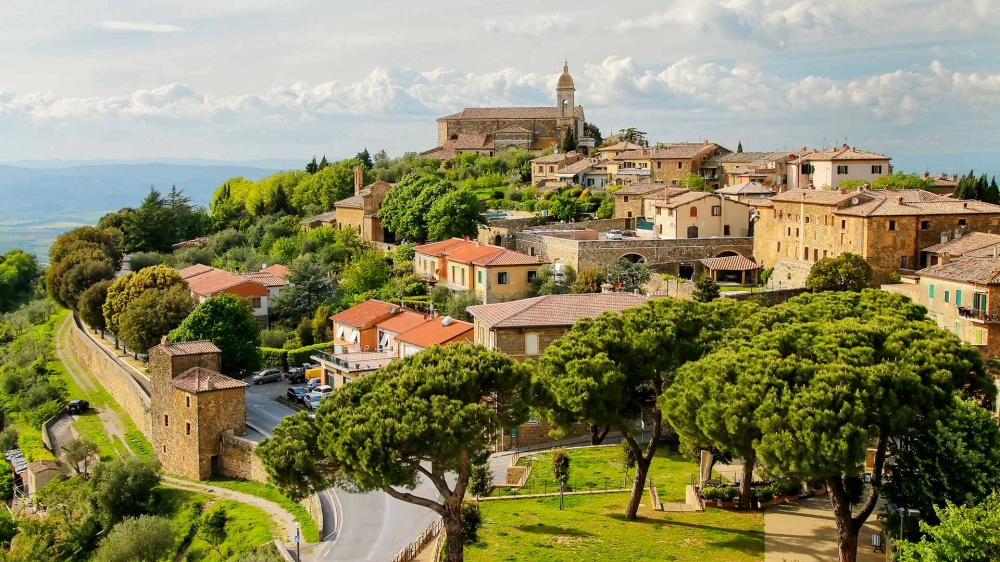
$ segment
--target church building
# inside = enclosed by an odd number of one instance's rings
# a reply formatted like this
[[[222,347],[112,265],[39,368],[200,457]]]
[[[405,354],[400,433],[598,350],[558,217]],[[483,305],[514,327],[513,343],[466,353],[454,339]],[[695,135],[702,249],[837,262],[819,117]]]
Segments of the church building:
[[[558,148],[568,129],[572,130],[579,146],[588,147],[587,140],[583,138],[585,120],[583,107],[575,105],[575,87],[573,79],[569,73],[568,62],[558,80],[556,91],[556,102],[554,106],[538,107],[467,108],[460,112],[437,119],[439,146],[420,155],[426,158],[450,159],[459,154],[471,152],[492,156],[495,152],[513,148],[528,150],[538,153],[547,149]]]

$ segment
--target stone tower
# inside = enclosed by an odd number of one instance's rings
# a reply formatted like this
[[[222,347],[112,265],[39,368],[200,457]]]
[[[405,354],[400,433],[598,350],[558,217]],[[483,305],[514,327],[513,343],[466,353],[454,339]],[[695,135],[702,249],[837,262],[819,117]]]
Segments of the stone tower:
[[[248,384],[221,374],[221,351],[209,341],[171,343],[164,338],[161,344],[149,350],[151,437],[153,449],[165,472],[195,479],[204,479],[218,471],[221,437],[230,429],[236,436],[245,434],[245,390]]]
[[[560,118],[564,120],[572,120],[574,116],[575,102],[575,87],[573,79],[568,70],[568,60],[564,65],[563,73],[559,77],[556,90],[557,94],[557,105],[560,109]]]

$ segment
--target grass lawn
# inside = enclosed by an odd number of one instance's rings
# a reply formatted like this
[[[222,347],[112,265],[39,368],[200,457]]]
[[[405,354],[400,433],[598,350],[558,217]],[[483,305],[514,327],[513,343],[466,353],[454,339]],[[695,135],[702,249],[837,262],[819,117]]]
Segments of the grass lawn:
[[[273,521],[262,509],[227,500],[214,501],[212,496],[195,492],[165,488],[158,488],[157,496],[160,509],[158,515],[169,517],[172,521],[175,531],[175,550],[168,559],[173,560],[182,549],[193,528],[204,511],[222,508],[226,510],[228,521],[226,527],[227,537],[217,550],[210,544],[195,535],[191,540],[184,560],[191,562],[221,562],[227,560],[240,553],[246,552],[272,540],[273,536]]]
[[[619,445],[566,449],[571,459],[569,485],[575,492],[608,488],[613,489],[622,488],[624,472],[619,461]],[[666,445],[660,445],[651,464],[648,478],[652,478],[662,501],[685,501],[685,486],[691,483],[691,477],[698,472],[698,465]],[[515,492],[519,494],[551,493],[559,490],[551,471],[551,453],[542,453],[523,457],[518,464],[525,467],[530,461],[533,467],[525,486]],[[510,495],[510,488],[495,489],[493,495]],[[629,474],[634,477],[634,468]],[[631,486],[631,481],[626,485]]]
[[[493,561],[635,560],[753,562],[764,560],[763,516],[761,512],[745,513],[711,510],[701,513],[666,513],[640,508],[638,521],[626,522],[622,516],[629,496],[625,493],[565,497],[565,510],[558,511],[558,498],[537,498],[481,502],[484,523],[479,542],[465,549],[465,557],[468,562]]]
[[[259,497],[273,502],[281,506],[293,515],[301,527],[302,537],[306,542],[318,542],[320,538],[319,530],[317,524],[302,505],[294,501],[283,494],[277,489],[269,485],[251,481],[227,478],[214,477],[209,479],[206,483]]]

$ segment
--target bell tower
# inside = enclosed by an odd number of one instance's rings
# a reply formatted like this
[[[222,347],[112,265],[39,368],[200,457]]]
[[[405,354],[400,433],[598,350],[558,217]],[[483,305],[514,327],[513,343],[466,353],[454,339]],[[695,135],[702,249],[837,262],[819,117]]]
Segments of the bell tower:
[[[563,72],[559,77],[556,90],[557,96],[557,106],[559,107],[561,120],[572,120],[574,116],[575,104],[575,87],[573,79],[569,73],[568,68],[568,60],[564,64]],[[572,125],[572,121],[564,121],[561,125]]]

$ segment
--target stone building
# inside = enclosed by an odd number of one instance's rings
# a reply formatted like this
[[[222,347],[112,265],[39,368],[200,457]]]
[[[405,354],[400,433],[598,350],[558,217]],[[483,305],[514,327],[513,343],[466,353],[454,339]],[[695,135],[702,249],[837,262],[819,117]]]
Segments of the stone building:
[[[614,207],[613,218],[643,218],[645,211],[645,199],[659,197],[663,198],[672,197],[687,192],[688,188],[669,186],[661,182],[656,182],[647,180],[633,183],[613,192]]]
[[[749,205],[717,194],[699,191],[689,191],[669,197],[658,197],[654,195],[645,199],[644,222],[637,221],[636,231],[637,236],[661,239],[676,239],[683,238],[692,239],[736,236],[741,237],[753,236],[752,210]]]
[[[913,270],[927,265],[925,249],[966,231],[996,231],[1000,226],[1000,206],[976,201],[955,200],[921,190],[806,190],[798,189],[776,195],[766,204],[759,204],[759,217],[755,225],[754,256],[764,269],[783,259],[800,260],[811,264],[824,257],[835,257],[848,251],[865,257],[876,273],[876,282],[884,282],[890,273],[900,270]]]
[[[566,153],[556,153],[536,158],[531,161],[531,185],[537,187],[544,187],[551,182],[557,182],[556,174],[567,166],[575,163],[583,159],[583,155],[575,151],[571,151]]]
[[[237,436],[245,434],[246,411],[245,406],[245,389],[249,384],[221,374],[221,351],[209,341],[171,343],[164,338],[161,344],[149,350],[151,443],[155,453],[165,472],[199,480],[221,473],[220,461],[222,438],[229,432]]]
[[[722,187],[717,158],[732,151],[717,144],[706,141],[702,143],[681,143],[663,144],[653,148],[645,148],[622,152],[611,158],[608,167],[609,178],[613,183],[625,184],[637,181],[650,180],[673,186],[681,186],[691,174],[702,176],[709,188],[713,190]]]
[[[491,155],[496,152],[514,148],[538,152],[560,146],[567,129],[571,129],[580,146],[586,148],[593,147],[593,141],[584,140],[584,107],[575,105],[575,85],[566,63],[557,83],[555,105],[546,107],[467,108],[457,113],[437,119],[438,139],[437,148],[421,153],[422,157],[448,159],[465,152],[474,152]]]
[[[378,181],[363,187],[363,170],[357,166],[354,171],[354,184],[355,194],[335,203],[335,217],[337,229],[352,228],[356,230],[363,241],[392,244],[396,241],[393,233],[382,227],[377,214],[392,185],[383,181]]]
[[[807,150],[806,147],[787,161],[788,181],[788,189],[836,189],[845,180],[861,180],[870,184],[876,179],[893,172],[889,157],[881,154],[858,150],[845,144],[839,148],[827,148],[819,150]]]
[[[788,181],[787,165],[789,160],[795,157],[794,153],[784,152],[739,152],[725,154],[714,159],[720,166],[723,184],[729,186],[753,182],[763,184],[770,187],[775,191],[783,191],[787,189]]]

